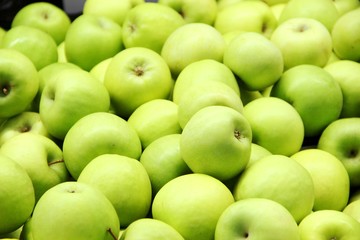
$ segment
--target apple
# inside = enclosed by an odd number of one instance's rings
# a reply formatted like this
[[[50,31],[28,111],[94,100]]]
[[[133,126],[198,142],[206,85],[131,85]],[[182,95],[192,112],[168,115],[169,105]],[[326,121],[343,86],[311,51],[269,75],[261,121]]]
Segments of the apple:
[[[56,81],[47,81],[41,94],[39,109],[41,119],[44,125],[50,134],[55,137],[62,140],[73,124],[83,117],[94,112],[108,112],[110,105],[110,97],[108,91],[102,83],[96,79],[88,72],[81,69],[74,68],[70,68],[58,73],[56,77]]]
[[[7,29],[5,29],[2,27],[0,27],[0,47],[1,45],[2,39],[5,34],[7,31]]]
[[[353,10],[359,7],[360,6],[360,2],[357,0],[334,0],[335,7],[336,7],[340,15],[340,16],[348,12],[349,11]]]
[[[160,54],[164,43],[170,34],[179,27],[185,25],[185,21],[180,14],[170,7],[160,4],[152,2],[148,2],[145,4],[140,4],[132,8],[125,17],[123,25],[122,37],[125,48],[136,47],[146,47]]]
[[[71,19],[63,9],[49,2],[33,2],[21,8],[15,15],[12,21],[11,26],[12,28],[20,25],[24,25],[34,27],[44,31],[51,35],[55,41],[57,45],[64,41],[66,33],[71,23]]]
[[[103,83],[105,78],[105,73],[106,75],[107,68],[112,60],[114,58],[112,57],[105,59],[100,62],[93,67],[89,72],[97,79],[101,82]]]
[[[15,230],[2,235],[0,235],[0,239],[17,240],[19,240],[23,227],[23,225],[21,226]]]
[[[152,215],[154,219],[162,221],[168,224],[177,230],[185,239],[193,240],[214,239],[216,224],[223,211],[234,202],[233,196],[228,188],[219,180],[206,174],[194,173],[190,173],[173,179],[164,185],[154,197],[152,207]]]
[[[284,64],[282,53],[278,47],[266,37],[258,33],[252,32],[246,32],[248,33],[243,33],[235,37],[226,48],[224,52],[224,64],[230,68],[244,84],[246,89],[254,91],[263,90],[268,87],[271,86],[279,79],[283,72]],[[262,54],[258,54],[260,51]]]
[[[37,240],[50,239],[56,240],[65,239],[75,239],[80,240],[85,239],[89,240],[92,239],[96,240],[101,239],[116,240],[120,231],[120,223],[115,209],[111,203],[104,194],[94,187],[84,183],[76,182],[64,182],[53,187],[44,194],[36,205],[32,216],[31,227],[33,238]]]
[[[171,33],[164,43],[161,54],[165,61],[168,65],[174,78],[176,78],[185,67],[191,63],[206,59],[212,59],[222,63],[226,43],[220,32],[216,30],[213,26],[203,23],[189,23],[179,27]]]
[[[90,113],[79,120],[70,128],[63,141],[63,154],[65,163],[71,175],[75,179],[77,179],[84,167],[96,157],[103,154],[118,154],[137,159],[139,159],[142,151],[140,140],[134,128],[125,120],[115,114],[104,112]]]
[[[36,96],[39,86],[39,76],[36,68],[31,60],[23,54],[13,49],[0,49],[0,89],[1,87],[0,96],[0,118],[5,119],[16,115],[26,110]]]
[[[110,94],[111,102],[116,114],[123,118],[127,119],[134,111],[137,108],[144,103],[154,99],[168,99],[174,84],[172,79],[170,70],[165,61],[158,53],[150,49],[142,47],[135,47],[125,49],[114,56],[107,69],[105,75],[104,84]]]
[[[58,58],[57,45],[55,41],[51,36],[51,35],[37,28],[24,25],[19,25],[8,30],[3,37],[1,44],[1,48],[12,49],[16,50],[22,53],[28,57],[32,61],[35,66],[37,70],[39,70],[48,65],[52,63],[57,62]]]
[[[360,199],[353,201],[347,204],[343,210],[343,212],[351,216],[357,220],[360,224]]]
[[[360,7],[358,7],[342,15],[335,23],[331,33],[333,44],[334,51],[339,58],[345,60],[351,60],[359,62],[360,60],[360,48],[358,43],[360,39],[360,35],[358,34],[360,30],[360,23],[359,25],[360,19]]]
[[[251,127],[253,139],[252,142],[262,146],[273,154],[279,154],[289,156],[299,151],[302,146],[304,138],[304,126],[301,117],[294,107],[284,100],[274,97],[264,97],[253,100],[244,106],[244,115]]]
[[[273,5],[272,4],[270,8],[274,15],[277,20],[279,21],[281,14],[287,3],[287,2],[285,3],[278,3]]]
[[[303,64],[291,68],[284,72],[280,79],[273,86],[270,93],[271,96],[280,98],[286,101],[294,107],[301,117],[304,124],[305,134],[306,137],[318,137],[328,124],[339,118],[343,104],[343,97],[341,87],[334,77],[322,68],[314,65]]]
[[[251,143],[251,152],[249,161],[246,167],[248,168],[249,167],[256,162],[264,157],[272,155],[272,153],[270,151],[263,147],[255,143]]]
[[[70,25],[65,37],[65,52],[67,61],[75,64],[88,71],[98,63],[103,60],[113,56],[119,52],[124,48],[122,41],[122,28],[115,21],[108,18],[107,17],[81,14]]]
[[[331,123],[326,127],[322,133],[319,138],[317,147],[322,150],[326,151],[332,154],[340,160],[344,165],[348,173],[350,180],[350,184],[352,187],[356,187],[360,186],[360,118],[341,118]]]
[[[32,217],[29,217],[23,225],[22,225],[20,234],[19,239],[20,240],[34,240],[32,234],[31,222]]]
[[[235,202],[226,208],[220,217],[217,223],[215,233],[215,239],[219,240],[238,239],[258,239],[265,240],[269,239],[286,240],[300,240],[299,230],[296,221],[287,209],[278,202],[264,198],[247,198]]]
[[[58,56],[58,62],[68,62],[65,51],[65,43],[64,41],[60,43],[57,48]]]
[[[325,66],[329,59],[332,53],[332,39],[330,33],[322,23],[317,20],[309,18],[302,18],[292,18],[282,22],[274,31],[270,39],[280,50],[283,56],[285,69],[289,69],[295,66],[303,64],[309,64],[321,67]]]
[[[35,194],[31,179],[25,169],[21,165],[2,154],[0,154],[0,180],[2,184],[0,186],[0,196],[1,200],[0,209],[0,234],[5,234],[14,231],[22,226],[31,215],[35,204]]]

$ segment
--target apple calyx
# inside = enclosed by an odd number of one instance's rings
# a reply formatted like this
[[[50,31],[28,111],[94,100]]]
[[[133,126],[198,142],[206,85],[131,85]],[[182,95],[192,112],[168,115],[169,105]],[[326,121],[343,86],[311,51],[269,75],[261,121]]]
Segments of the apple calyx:
[[[144,74],[144,70],[142,66],[136,66],[134,69],[134,71],[135,75],[139,77],[143,75]]]
[[[117,238],[110,227],[109,229],[108,227],[107,232],[109,232],[109,233],[112,237],[114,240],[117,240]]]
[[[1,90],[0,95],[2,97],[7,97],[5,96],[9,95],[11,88],[12,87],[8,84],[4,84],[6,85],[1,86]]]
[[[236,139],[241,140],[242,137],[243,139],[243,137],[240,132],[239,130],[234,130],[234,134],[235,138],[238,138]]]
[[[54,161],[48,163],[48,166],[51,166],[58,163],[62,163],[65,161],[62,159]]]

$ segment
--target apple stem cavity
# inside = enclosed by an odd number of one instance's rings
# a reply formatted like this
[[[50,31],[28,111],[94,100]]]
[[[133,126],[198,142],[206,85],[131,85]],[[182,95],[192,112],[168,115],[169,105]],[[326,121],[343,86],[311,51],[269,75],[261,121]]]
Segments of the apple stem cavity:
[[[116,240],[117,240],[117,238],[110,227],[109,229],[108,227],[107,232],[109,232],[113,239]]]
[[[301,24],[298,28],[297,30],[300,32],[302,32],[306,31],[309,27],[307,25],[303,24]]]
[[[1,91],[0,96],[6,97],[5,96],[9,95],[11,87],[9,86],[11,85],[5,85],[1,87]]]
[[[141,76],[144,74],[144,70],[142,66],[136,66],[134,69],[135,75],[140,77]]]
[[[358,150],[356,149],[352,149],[351,151],[350,149],[348,156],[349,158],[353,158],[357,157],[358,153]]]
[[[65,161],[62,159],[58,160],[52,162],[49,162],[48,165],[49,166],[59,163],[63,163]]]

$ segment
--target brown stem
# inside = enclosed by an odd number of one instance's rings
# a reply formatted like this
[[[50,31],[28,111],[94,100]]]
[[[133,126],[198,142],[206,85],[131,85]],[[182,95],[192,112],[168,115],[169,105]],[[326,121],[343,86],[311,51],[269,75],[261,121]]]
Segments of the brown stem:
[[[115,240],[117,240],[117,238],[111,229],[112,228],[108,228],[107,230],[113,238]]]
[[[64,161],[65,160],[61,159],[59,160],[58,160],[48,163],[48,166],[52,166],[51,165],[64,162]]]

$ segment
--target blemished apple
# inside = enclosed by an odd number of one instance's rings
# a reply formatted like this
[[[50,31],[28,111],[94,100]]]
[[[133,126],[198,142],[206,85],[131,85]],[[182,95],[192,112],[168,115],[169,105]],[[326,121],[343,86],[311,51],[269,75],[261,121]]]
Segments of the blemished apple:
[[[174,84],[172,79],[170,70],[165,61],[158,53],[150,49],[142,47],[135,47],[131,48],[128,48],[115,55],[109,65],[105,74],[104,84],[110,95],[112,105],[117,115],[126,119],[142,104],[155,99],[168,99]]]
[[[22,226],[31,215],[35,204],[35,194],[32,181],[25,169],[20,164],[8,157],[0,153],[0,180],[2,184],[0,186],[0,196],[1,200],[0,209],[0,234],[5,234],[14,231]]]
[[[253,239],[270,240],[274,239],[281,240],[300,240],[300,237],[297,223],[289,211],[281,204],[275,201],[264,198],[248,198],[237,201],[226,208],[220,217],[217,223],[215,233],[215,239],[219,240],[240,239]]]
[[[39,240],[51,239],[56,240],[64,239],[91,240],[100,239],[113,240],[117,240],[120,230],[120,223],[115,209],[108,198],[101,192],[97,189],[87,184],[78,182],[71,181],[62,183],[55,186],[50,189],[44,194],[36,205],[34,209],[31,221],[31,230],[34,239]],[[73,219],[79,219],[76,221]]]
[[[35,66],[31,60],[23,54],[13,49],[0,49],[0,100],[1,98],[0,105],[1,110],[0,113],[0,118],[5,119],[16,115],[26,110],[36,96],[39,86],[39,75]]]
[[[216,224],[220,216],[225,209],[235,201],[230,190],[219,180],[206,174],[192,173],[177,177],[164,185],[154,197],[152,207],[152,218],[165,222],[177,230],[185,239],[193,240],[214,239]]]
[[[12,21],[11,27],[15,27],[21,25],[25,25],[37,28],[47,33],[52,36],[55,41],[57,45],[64,41],[66,33],[71,23],[70,17],[67,14],[63,9],[49,2],[35,2],[24,6],[17,12]]]
[[[185,21],[179,13],[174,10],[174,9],[164,5],[152,2],[148,2],[145,4],[141,4],[134,7],[129,11],[124,20],[122,33],[122,37],[125,48],[136,47],[146,47],[160,54],[164,43],[170,34],[179,27],[185,25]]]
[[[77,179],[84,167],[96,157],[103,154],[118,154],[137,159],[141,156],[142,149],[140,140],[134,128],[130,126],[128,122],[115,114],[104,112],[99,112],[95,113],[89,114],[76,122],[70,129],[66,135],[63,142],[63,153],[65,164],[71,175],[75,179]]]
[[[134,221],[146,217],[150,209],[152,198],[152,192],[150,179],[143,165],[136,159],[116,154],[102,154],[92,160],[83,170],[77,180],[78,182],[85,183],[100,190],[110,201],[116,210],[119,220],[121,228],[125,228]]]
[[[239,177],[233,189],[233,194],[236,201],[251,198],[266,198],[277,202],[284,206],[291,214],[297,223],[298,223],[306,216],[311,213],[314,203],[315,196],[314,191],[314,184],[310,174],[304,167],[294,160],[289,157],[274,154],[269,156],[264,157],[259,160],[246,169]]]
[[[342,211],[347,214],[351,216],[357,220],[360,224],[360,199],[359,199],[348,203]]]

